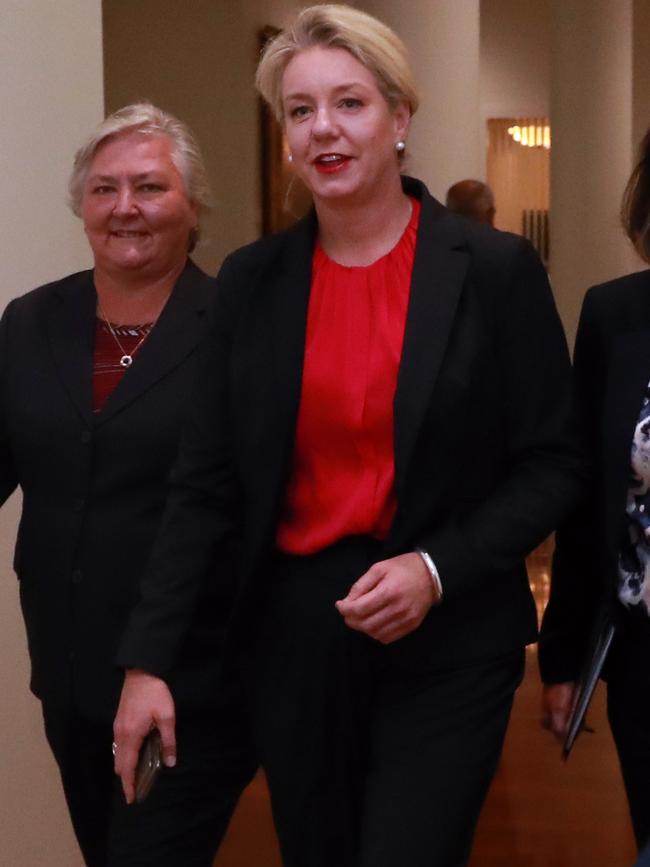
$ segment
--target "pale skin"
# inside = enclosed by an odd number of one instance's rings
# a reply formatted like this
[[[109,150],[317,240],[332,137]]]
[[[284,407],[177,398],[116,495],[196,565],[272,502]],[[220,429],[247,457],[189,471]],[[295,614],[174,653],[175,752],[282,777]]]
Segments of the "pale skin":
[[[368,265],[390,251],[400,238],[410,218],[411,203],[402,190],[395,144],[407,138],[411,112],[405,103],[389,106],[372,73],[344,49],[315,47],[295,55],[284,72],[282,86],[284,125],[295,171],[311,191],[318,218],[320,243],[331,258],[344,265]],[[387,645],[416,630],[438,598],[429,571],[418,553],[410,552],[373,564],[335,605],[347,626]],[[128,671],[115,724],[117,751],[115,767],[120,776],[127,801],[133,800],[133,779],[139,745],[151,726],[162,722],[163,754],[168,765],[175,763],[175,743],[173,737],[173,702],[165,683],[141,671]]]
[[[185,265],[190,232],[198,223],[197,209],[187,196],[182,177],[172,159],[171,143],[167,136],[126,131],[100,146],[94,157],[85,180],[81,211],[85,231],[94,256],[95,284],[102,312],[115,324],[139,324],[157,319]]]
[[[542,726],[550,731],[562,742],[566,735],[570,716],[575,700],[576,682],[567,682],[558,684],[544,685],[542,700]]]

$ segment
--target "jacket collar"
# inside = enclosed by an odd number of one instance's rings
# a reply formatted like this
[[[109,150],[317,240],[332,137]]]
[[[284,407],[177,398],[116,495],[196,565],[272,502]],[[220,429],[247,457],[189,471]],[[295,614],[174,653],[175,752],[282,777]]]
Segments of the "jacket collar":
[[[394,405],[396,490],[399,494],[420,428],[441,366],[452,329],[469,261],[466,238],[460,221],[430,195],[422,182],[405,177],[403,183],[404,191],[422,201],[402,356]],[[290,466],[300,398],[314,245],[317,233],[317,221],[314,211],[286,233],[281,258],[268,273],[272,275],[266,287],[273,358],[276,431],[283,434],[275,441],[282,454],[278,464],[287,470],[278,480],[280,490]]]
[[[421,200],[421,207],[402,355],[394,404],[396,493],[399,497],[416,440],[438,376],[450,337],[469,263],[466,239],[462,231],[462,224],[431,196],[422,182],[409,178],[403,178],[404,192]]]
[[[47,331],[54,360],[67,392],[82,418],[88,425],[100,426],[176,367],[195,347],[198,341],[201,319],[205,311],[212,283],[210,279],[192,263],[188,261],[156,325],[138,352],[136,363],[127,371],[99,414],[92,414],[92,385],[96,300],[96,294],[92,271],[83,272],[60,283],[47,322]]]

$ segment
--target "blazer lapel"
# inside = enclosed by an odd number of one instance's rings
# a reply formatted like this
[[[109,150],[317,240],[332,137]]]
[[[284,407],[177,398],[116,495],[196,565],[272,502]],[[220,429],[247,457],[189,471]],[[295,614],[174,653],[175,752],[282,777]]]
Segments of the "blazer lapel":
[[[72,402],[82,418],[89,427],[93,425],[92,406],[92,381],[96,296],[92,271],[85,271],[65,280],[53,297],[46,323],[47,333],[56,368]]]
[[[395,430],[395,475],[398,498],[420,427],[439,373],[454,321],[469,261],[464,242],[455,225],[445,218],[446,210],[421,187],[422,204],[402,355],[394,404]],[[411,192],[408,179],[405,188]]]
[[[96,426],[102,425],[182,362],[185,357],[195,349],[199,338],[201,321],[205,311],[207,294],[204,290],[212,285],[212,281],[189,260],[155,326],[137,353],[133,366],[129,368],[96,417]]]
[[[285,482],[290,469],[301,391],[312,268],[313,251],[317,227],[314,213],[294,226],[292,237],[283,252],[283,258],[269,286],[268,300],[271,306],[265,327],[270,330],[273,383],[271,387],[274,420],[273,431],[278,459],[277,467],[280,471],[277,477],[278,490]]]

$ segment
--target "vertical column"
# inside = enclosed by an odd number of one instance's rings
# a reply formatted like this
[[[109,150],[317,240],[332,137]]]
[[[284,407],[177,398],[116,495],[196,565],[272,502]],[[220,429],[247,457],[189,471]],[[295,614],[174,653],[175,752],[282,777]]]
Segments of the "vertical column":
[[[551,273],[557,301],[569,338],[573,339],[584,292],[592,284],[616,277],[638,267],[638,262],[623,235],[618,216],[622,193],[632,165],[633,105],[633,0],[552,0],[552,41],[551,118],[553,139],[551,154]]]
[[[93,0],[2,0],[0,11],[0,167],[3,206],[0,210],[0,310],[13,297],[39,284],[87,266],[90,260],[82,229],[65,205],[67,179],[75,147],[103,115],[102,81],[101,1]],[[0,863],[8,865],[48,864],[81,867],[82,863],[68,820],[55,764],[45,744],[39,704],[28,692],[29,670],[23,624],[18,604],[18,587],[11,566],[18,508],[17,496],[1,509],[0,520],[0,800]],[[30,347],[25,347],[27,364]]]
[[[636,148],[650,126],[650,2],[646,0],[634,0],[633,37],[633,144]]]
[[[365,0],[356,4],[385,22],[397,32],[408,47],[422,100],[409,139],[409,159],[406,165],[407,172],[423,179],[436,197],[443,199],[447,188],[453,183],[463,178],[473,177],[481,179],[485,176],[486,133],[483,127],[480,110],[479,65],[479,29],[480,17],[479,0],[410,0],[406,3],[397,3],[393,0]]]

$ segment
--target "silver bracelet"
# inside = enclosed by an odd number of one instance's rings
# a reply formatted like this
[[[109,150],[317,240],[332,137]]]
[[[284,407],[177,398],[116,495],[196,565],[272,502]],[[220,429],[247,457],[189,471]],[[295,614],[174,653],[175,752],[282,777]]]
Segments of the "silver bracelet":
[[[440,604],[443,597],[443,590],[441,580],[438,571],[434,562],[427,551],[423,550],[422,548],[416,547],[415,551],[419,554],[428,570],[430,574],[435,590],[437,594],[437,598],[434,604]]]

